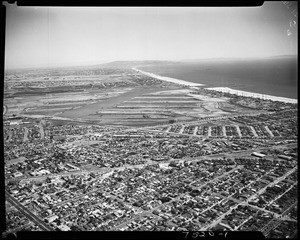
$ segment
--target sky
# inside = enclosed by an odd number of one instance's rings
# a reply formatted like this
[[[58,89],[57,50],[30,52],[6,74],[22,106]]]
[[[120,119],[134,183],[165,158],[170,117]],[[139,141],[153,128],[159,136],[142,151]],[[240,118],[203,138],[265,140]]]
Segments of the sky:
[[[245,58],[266,57],[282,55],[297,55],[298,19],[296,10],[282,2],[266,2],[260,7],[129,7],[86,7],[82,8],[74,7],[21,7],[5,3],[6,11],[5,68],[69,66],[96,64],[113,61],[128,60],[164,60],[177,61],[191,59],[224,58]]]

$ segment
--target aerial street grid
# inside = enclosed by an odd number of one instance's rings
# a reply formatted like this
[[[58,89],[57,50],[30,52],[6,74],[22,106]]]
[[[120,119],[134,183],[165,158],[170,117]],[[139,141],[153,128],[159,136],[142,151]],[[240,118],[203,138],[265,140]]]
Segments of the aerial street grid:
[[[3,132],[4,154],[6,230],[2,236],[23,231],[222,231],[260,231],[266,239],[277,238],[297,238],[298,194],[298,103],[296,90],[297,58],[294,39],[297,33],[290,23],[289,46],[278,53],[275,39],[270,47],[268,34],[278,37],[281,30],[277,23],[286,17],[291,22],[286,4],[269,2],[260,9],[205,10],[184,8],[130,9],[115,8],[67,10],[46,8],[24,8],[7,4],[7,38],[12,40],[7,46],[7,55],[4,84]],[[182,21],[208,19],[215,11],[222,16],[223,12],[244,21],[235,24],[243,24],[255,16],[262,29],[266,31],[266,39],[239,58],[228,53],[239,52],[243,46],[240,39],[236,45],[226,45],[232,50],[219,52],[218,41],[213,37],[199,37],[197,27],[194,34],[208,44],[211,38],[216,48],[211,52],[196,48],[197,55],[185,55],[179,48],[177,56],[159,46],[155,53],[140,49],[152,49],[151,43],[141,44],[141,48],[131,45],[128,41],[143,41],[139,31],[143,22],[150,33],[158,33],[171,27],[167,33],[175,36],[172,20],[175,12]],[[76,14],[93,19],[93,24],[78,27],[89,36],[89,43],[96,44],[92,37],[100,37],[93,32],[98,27],[111,36],[100,38],[107,48],[120,43],[114,30],[109,30],[107,26],[114,26],[124,33],[122,26],[126,25],[133,36],[124,39],[124,50],[117,49],[116,58],[109,58],[114,50],[102,48],[103,61],[86,46],[82,58],[94,63],[83,64],[69,52],[67,44],[64,54],[60,44],[66,44],[77,30],[64,28],[72,25]],[[34,25],[38,37],[53,40],[45,45],[36,45],[37,49],[53,48],[44,63],[38,60],[41,55],[35,49],[31,54],[33,67],[22,56],[18,57],[13,48],[17,42],[12,36],[27,36],[24,20]],[[40,33],[45,18],[50,23],[49,38]],[[158,16],[154,23],[162,23],[161,28],[149,25],[148,18]],[[261,53],[260,46],[265,46],[265,56],[252,56],[253,51]],[[271,30],[258,20],[270,19]],[[69,43],[74,50],[78,46],[75,40]],[[253,38],[259,39],[259,30],[255,30]],[[24,33],[13,31],[24,26]],[[280,12],[283,16],[277,20],[274,16]],[[132,57],[134,51],[145,54]],[[160,59],[161,54],[165,54],[168,60]],[[137,17],[142,23],[133,21],[133,16]],[[162,36],[162,46],[168,49]],[[181,40],[177,39],[174,44],[182,44]],[[26,42],[29,47],[33,48],[32,43]],[[207,29],[199,23],[199,28]],[[156,41],[157,35],[150,40]],[[185,33],[191,33],[188,27]],[[230,25],[226,31],[231,32]],[[60,65],[58,59],[65,63]]]

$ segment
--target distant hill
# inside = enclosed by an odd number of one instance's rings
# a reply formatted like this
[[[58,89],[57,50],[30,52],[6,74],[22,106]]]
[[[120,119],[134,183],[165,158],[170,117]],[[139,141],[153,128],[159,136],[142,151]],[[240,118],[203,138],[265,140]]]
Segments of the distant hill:
[[[52,71],[69,70],[88,70],[104,68],[115,68],[150,67],[158,67],[160,68],[178,66],[180,67],[184,65],[197,66],[197,68],[206,67],[214,69],[221,64],[233,64],[237,63],[241,64],[249,62],[270,62],[268,63],[282,61],[285,66],[288,60],[288,64],[290,64],[297,61],[297,55],[282,55],[280,56],[269,57],[263,58],[221,58],[199,59],[189,59],[178,61],[153,60],[129,61],[116,61],[91,65],[73,66],[49,67],[50,68],[44,67],[34,68],[32,67],[28,68],[10,69],[6,69],[5,72],[7,74],[14,74],[30,72],[39,72],[39,71],[52,73]]]
[[[160,65],[166,65],[179,63],[180,62],[170,61],[152,60],[146,60],[144,61],[117,61],[101,64],[100,63],[99,67],[106,68],[129,68],[141,66],[145,66]]]
[[[280,55],[276,56],[266,57],[266,59],[295,59],[299,56],[295,55]]]

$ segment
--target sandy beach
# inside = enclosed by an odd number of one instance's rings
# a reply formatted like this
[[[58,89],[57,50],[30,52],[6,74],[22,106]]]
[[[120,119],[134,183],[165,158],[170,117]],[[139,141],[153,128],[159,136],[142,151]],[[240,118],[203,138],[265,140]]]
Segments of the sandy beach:
[[[231,94],[235,94],[241,96],[251,97],[263,99],[266,99],[274,101],[278,101],[288,103],[297,103],[298,101],[297,99],[293,99],[289,98],[280,97],[268,95],[257,93],[250,92],[237,90],[226,87],[216,87],[212,88],[207,88],[208,90],[212,90],[216,91],[229,93]]]
[[[132,69],[141,73],[148,76],[164,81],[172,82],[178,84],[180,84],[193,87],[199,86],[203,86],[203,84],[194,83],[178,79],[167,77],[162,76],[147,72],[145,72],[135,68],[132,68]]]
[[[299,101],[296,99],[288,98],[275,96],[257,93],[250,92],[232,89],[227,87],[215,87],[211,88],[207,88],[205,89],[212,90],[222,92],[226,92],[231,94],[235,94],[240,96],[251,97],[255,98],[266,99],[274,101],[278,101],[288,103],[296,103]],[[202,84],[194,83],[178,79],[167,77],[162,76],[147,72],[134,68],[131,68],[134,70],[139,72],[143,74],[160,80],[165,81],[171,82],[188,86],[195,87],[200,86],[204,86],[204,84]]]

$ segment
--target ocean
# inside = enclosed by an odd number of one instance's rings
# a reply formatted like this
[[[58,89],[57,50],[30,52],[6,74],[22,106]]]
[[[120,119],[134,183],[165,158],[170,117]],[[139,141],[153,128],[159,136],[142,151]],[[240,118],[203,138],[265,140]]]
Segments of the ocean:
[[[180,62],[153,64],[145,66],[137,66],[138,69],[159,75],[183,80],[195,83],[205,84],[203,87],[227,87],[238,90],[289,98],[297,99],[297,87],[298,83],[297,72],[297,61],[296,57],[279,57],[277,58],[254,59],[246,60],[228,60],[224,59],[220,60],[205,60],[189,62]]]

